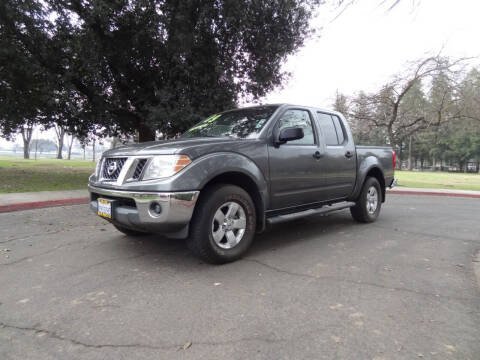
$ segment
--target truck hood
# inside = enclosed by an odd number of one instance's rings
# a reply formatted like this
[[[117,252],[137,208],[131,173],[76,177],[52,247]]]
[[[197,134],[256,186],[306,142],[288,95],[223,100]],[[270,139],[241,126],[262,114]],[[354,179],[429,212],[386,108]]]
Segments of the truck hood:
[[[201,155],[206,152],[211,152],[205,150],[227,146],[234,143],[236,144],[246,142],[250,142],[253,140],[238,139],[234,139],[226,137],[216,137],[214,138],[198,138],[182,139],[158,141],[148,142],[124,146],[103,152],[103,157],[118,156],[132,156],[155,155],[180,154],[186,154],[193,158]]]

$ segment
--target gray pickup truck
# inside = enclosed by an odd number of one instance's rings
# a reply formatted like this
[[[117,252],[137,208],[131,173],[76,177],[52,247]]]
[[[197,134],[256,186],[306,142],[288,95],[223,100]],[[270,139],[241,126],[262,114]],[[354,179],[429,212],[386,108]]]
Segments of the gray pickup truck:
[[[390,147],[355,146],[348,124],[340,113],[309,107],[281,104],[251,107],[227,111],[213,115],[189,129],[179,139],[138,144],[117,148],[104,153],[89,181],[90,207],[95,213],[111,222],[118,230],[128,235],[140,235],[154,233],[177,238],[186,238],[188,246],[197,256],[210,263],[223,263],[233,261],[241,257],[252,243],[255,233],[261,232],[269,225],[305,216],[349,208],[354,219],[361,222],[372,222],[378,217],[385,195],[386,187],[394,186],[395,154]]]

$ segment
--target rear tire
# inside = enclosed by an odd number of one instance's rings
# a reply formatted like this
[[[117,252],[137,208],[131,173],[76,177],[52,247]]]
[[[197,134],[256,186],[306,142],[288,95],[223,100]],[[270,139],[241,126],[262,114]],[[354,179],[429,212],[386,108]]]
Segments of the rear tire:
[[[114,227],[119,231],[128,236],[144,236],[149,235],[151,234],[147,232],[143,232],[134,230],[117,225],[113,224]]]
[[[380,184],[377,179],[373,177],[370,177],[365,180],[362,190],[358,199],[357,200],[356,205],[350,208],[351,215],[355,220],[359,222],[366,223],[374,222],[377,218],[379,214],[381,209],[382,199],[382,190]]]
[[[253,242],[256,226],[256,216],[254,203],[248,193],[238,186],[222,184],[216,184],[204,190],[196,206],[190,225],[190,235],[186,242],[189,249],[199,258],[208,263],[217,264],[232,262],[242,257]]]

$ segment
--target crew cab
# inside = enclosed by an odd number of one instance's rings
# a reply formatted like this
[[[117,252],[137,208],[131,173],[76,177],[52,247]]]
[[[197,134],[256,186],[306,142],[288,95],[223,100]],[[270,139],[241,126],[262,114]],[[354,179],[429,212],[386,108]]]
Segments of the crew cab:
[[[128,235],[162,234],[167,237],[184,238],[195,255],[210,263],[226,263],[240,258],[250,246],[256,233],[260,233],[269,225],[301,217],[349,208],[352,216],[356,221],[368,223],[376,220],[386,196],[386,187],[394,187],[395,153],[388,147],[355,146],[350,129],[342,114],[318,108],[285,104],[277,104],[235,109],[215,114],[195,125],[177,139],[136,144],[113,149],[104,153],[89,181],[90,207],[95,213],[111,222],[118,230]]]

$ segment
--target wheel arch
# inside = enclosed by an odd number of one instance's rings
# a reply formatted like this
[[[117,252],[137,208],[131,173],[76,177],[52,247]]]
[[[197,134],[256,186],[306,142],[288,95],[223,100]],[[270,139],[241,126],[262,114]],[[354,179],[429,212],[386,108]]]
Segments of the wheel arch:
[[[241,171],[226,171],[216,175],[203,185],[202,190],[206,189],[208,187],[219,184],[225,184],[238,186],[247,192],[251,197],[255,207],[256,215],[256,231],[259,232],[263,231],[265,227],[265,200],[256,181],[249,175]]]
[[[382,202],[385,202],[386,188],[385,178],[384,173],[382,167],[377,158],[373,157],[369,157],[364,159],[358,169],[357,178],[354,190],[352,194],[349,199],[355,202],[362,190],[363,186],[365,182],[368,177],[372,177],[376,178],[379,182],[381,187],[382,193]]]
[[[362,184],[362,188],[364,183],[369,177],[373,177],[377,179],[380,184],[382,193],[382,203],[385,202],[386,188],[384,175],[382,171],[379,167],[375,166],[374,165],[367,173]]]

